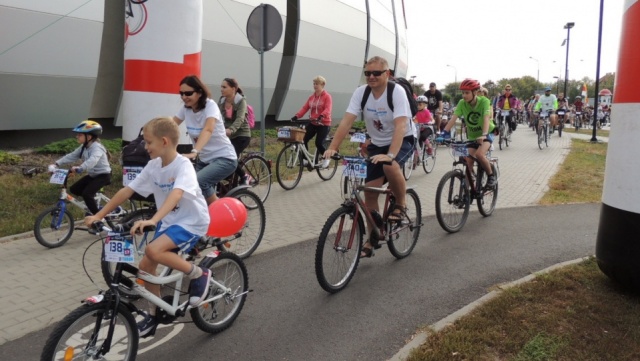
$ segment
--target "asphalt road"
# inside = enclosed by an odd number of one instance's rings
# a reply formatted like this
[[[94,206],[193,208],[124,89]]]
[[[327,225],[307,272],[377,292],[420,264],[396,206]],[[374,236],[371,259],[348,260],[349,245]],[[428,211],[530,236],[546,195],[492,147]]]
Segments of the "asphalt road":
[[[497,209],[493,216],[484,218],[476,212],[472,212],[463,230],[456,234],[448,234],[441,229],[434,217],[427,218],[417,246],[408,258],[398,261],[384,247],[376,252],[375,257],[361,261],[355,276],[345,290],[335,295],[326,294],[317,283],[314,270],[315,239],[255,255],[247,260],[251,293],[239,317],[231,328],[218,335],[205,334],[191,324],[180,324],[160,329],[154,338],[141,341],[138,360],[212,360],[385,360],[394,355],[421,326],[432,324],[484,295],[495,285],[515,280],[557,263],[594,254],[600,204],[576,204],[563,206],[508,208]],[[37,360],[51,328],[51,326],[0,346],[0,355],[7,360]]]

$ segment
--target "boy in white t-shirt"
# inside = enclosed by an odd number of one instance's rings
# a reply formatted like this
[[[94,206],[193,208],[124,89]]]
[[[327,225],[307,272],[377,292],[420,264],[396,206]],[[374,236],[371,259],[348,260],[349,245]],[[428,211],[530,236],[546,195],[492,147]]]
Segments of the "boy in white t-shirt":
[[[190,286],[190,305],[197,306],[208,294],[211,275],[209,270],[198,267],[187,261],[172,250],[179,248],[185,252],[189,251],[206,232],[210,221],[207,204],[200,189],[194,168],[190,160],[177,153],[180,132],[177,124],[170,118],[154,118],[144,126],[143,131],[146,149],[152,159],[137,177],[127,186],[118,191],[114,196],[96,215],[86,217],[84,223],[89,226],[105,217],[108,213],[127,200],[136,192],[146,197],[153,193],[157,206],[157,211],[151,219],[136,221],[131,230],[132,235],[146,226],[157,226],[154,240],[145,248],[145,255],[139,263],[139,271],[154,275],[156,268],[160,264],[182,272],[192,280]],[[138,325],[140,337],[147,337],[155,334],[158,322],[155,316],[155,307],[151,307],[148,315]],[[160,298],[160,285],[145,283],[145,287]]]

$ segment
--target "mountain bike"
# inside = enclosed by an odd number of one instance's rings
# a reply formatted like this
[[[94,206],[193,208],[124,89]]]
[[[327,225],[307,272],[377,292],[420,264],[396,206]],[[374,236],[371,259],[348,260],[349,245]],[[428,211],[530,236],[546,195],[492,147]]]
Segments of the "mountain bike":
[[[507,117],[510,115],[510,111],[506,110],[498,109],[498,115],[499,145],[499,149],[502,150],[504,143],[505,148],[508,147],[511,140],[512,131],[507,121]]]
[[[41,360],[102,359],[135,360],[137,355],[139,336],[134,314],[144,314],[134,303],[121,295],[118,285],[122,283],[138,295],[157,307],[156,316],[160,324],[171,324],[176,318],[185,316],[188,310],[195,325],[204,332],[215,334],[229,328],[241,312],[249,290],[247,270],[243,262],[237,255],[228,252],[212,251],[203,258],[199,265],[209,269],[212,275],[209,293],[204,300],[194,307],[189,305],[188,292],[182,292],[183,272],[175,271],[166,277],[155,276],[142,272],[138,273],[138,268],[127,263],[132,259],[132,237],[129,233],[130,223],[119,225],[115,230],[98,222],[89,232],[99,234],[102,245],[102,260],[117,263],[112,283],[106,291],[102,291],[97,295],[86,298],[83,305],[70,313],[58,323],[49,336],[42,352]],[[126,276],[126,275],[159,285],[174,285],[170,294],[160,298]],[[145,233],[153,227],[145,227]]]
[[[336,173],[338,164],[338,160],[333,160],[327,168],[322,167],[323,158],[316,148],[313,156],[303,144],[303,141],[306,124],[310,121],[305,121],[296,127],[288,127],[278,128],[278,141],[282,141],[284,145],[283,149],[279,152],[276,162],[276,178],[283,189],[288,190],[294,189],[299,183],[301,179],[304,167],[309,171],[315,170],[322,180],[330,180]],[[333,138],[328,136],[323,143],[326,149],[330,144]]]
[[[561,137],[565,124],[566,120],[565,117],[567,113],[568,112],[564,109],[559,109],[557,110],[558,128],[558,136]]]
[[[363,184],[352,188],[349,199],[345,200],[338,209],[331,214],[323,226],[316,248],[315,259],[315,273],[320,286],[329,293],[335,293],[345,288],[354,275],[359,262],[365,233],[365,220],[373,226],[369,239],[375,249],[380,248],[382,243],[386,243],[392,255],[398,259],[406,258],[412,251],[416,245],[422,224],[421,204],[417,192],[409,187],[406,191],[406,202],[407,210],[401,221],[389,221],[388,217],[395,205],[395,199],[390,189],[383,187],[368,187]],[[384,195],[384,205],[382,209],[382,214],[369,210],[365,205],[361,191],[368,192],[373,192]],[[355,172],[355,168],[347,165],[347,169],[354,169],[350,172],[349,177],[357,178],[366,173],[366,169],[358,168],[359,172]],[[368,166],[369,160],[363,163]],[[358,160],[359,165],[364,164]],[[343,158],[348,162],[348,158]]]
[[[582,128],[583,120],[583,115],[582,111],[577,111],[575,112],[574,121],[574,126],[575,132],[578,132],[579,129]]]
[[[56,248],[62,246],[69,240],[73,233],[75,220],[68,206],[71,205],[77,207],[85,214],[91,214],[83,200],[74,197],[67,192],[67,183],[70,172],[66,169],[52,169],[52,174],[49,183],[58,185],[60,189],[58,200],[56,204],[42,211],[36,218],[34,225],[34,234],[37,241],[42,245],[48,248]],[[136,210],[137,207],[134,201],[129,200],[121,207],[117,208],[104,218],[110,226],[121,218],[131,212]],[[95,201],[99,208],[111,200],[103,193],[102,188],[95,196]],[[43,173],[44,169],[37,168],[23,169],[23,175],[28,176],[39,173]]]
[[[498,197],[499,182],[493,188],[486,185],[488,177],[477,159],[469,154],[468,147],[479,145],[476,141],[470,141],[462,142],[444,139],[444,143],[450,144],[451,154],[454,159],[453,169],[445,174],[440,181],[437,187],[435,204],[437,220],[442,228],[449,233],[456,233],[463,227],[467,220],[471,203],[476,201],[479,212],[485,217],[490,216],[495,209]],[[487,157],[491,164],[493,174],[499,179],[498,157],[492,157],[489,150]],[[466,160],[469,156],[474,162],[474,169],[469,169]]]
[[[542,150],[543,148],[542,143],[544,142],[546,147],[548,147],[548,141],[550,136],[549,132],[550,122],[549,123],[550,112],[546,110],[541,110],[538,119],[536,123],[537,135],[537,141],[539,149]]]

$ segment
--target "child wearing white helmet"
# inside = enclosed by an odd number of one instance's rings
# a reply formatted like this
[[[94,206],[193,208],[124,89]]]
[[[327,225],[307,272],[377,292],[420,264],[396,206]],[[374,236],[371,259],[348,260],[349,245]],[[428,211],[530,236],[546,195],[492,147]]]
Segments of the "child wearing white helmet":
[[[418,111],[415,116],[414,121],[418,124],[420,128],[419,141],[421,145],[426,142],[427,150],[427,154],[432,155],[433,151],[432,144],[428,140],[429,135],[433,134],[434,128],[433,130],[434,120],[431,113],[427,108],[428,100],[427,96],[421,95],[416,98],[416,100],[418,107]]]

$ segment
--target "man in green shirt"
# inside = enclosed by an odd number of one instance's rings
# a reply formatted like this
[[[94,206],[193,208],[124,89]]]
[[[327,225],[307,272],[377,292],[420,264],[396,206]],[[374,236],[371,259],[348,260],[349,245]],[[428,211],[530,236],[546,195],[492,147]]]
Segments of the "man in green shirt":
[[[444,129],[445,133],[445,139],[450,134],[450,130],[455,124],[458,117],[463,116],[465,124],[467,128],[467,136],[469,140],[475,140],[476,143],[467,144],[469,155],[476,158],[488,175],[487,186],[492,187],[497,183],[495,176],[492,171],[491,165],[486,155],[493,141],[493,132],[495,125],[491,119],[492,113],[492,107],[489,99],[483,96],[477,96],[475,92],[482,87],[477,80],[471,79],[466,79],[460,83],[460,88],[463,98],[459,102],[451,119],[446,125]],[[469,169],[473,169],[473,161],[469,156],[466,159]]]

